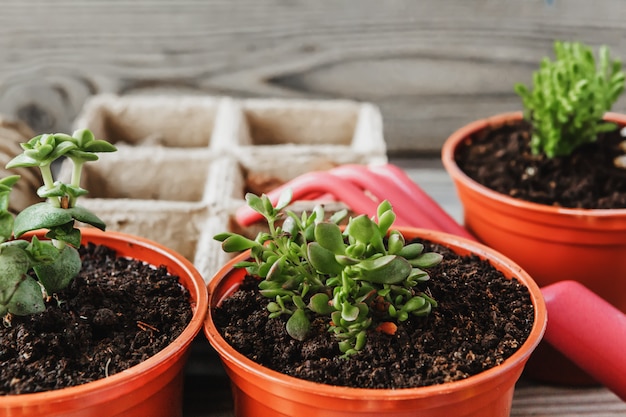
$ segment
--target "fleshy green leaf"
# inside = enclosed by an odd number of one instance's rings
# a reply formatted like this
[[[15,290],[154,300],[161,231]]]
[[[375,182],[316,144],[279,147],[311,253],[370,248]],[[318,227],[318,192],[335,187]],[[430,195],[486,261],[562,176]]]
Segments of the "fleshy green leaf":
[[[391,257],[392,259],[383,263],[377,259],[376,261],[379,265],[365,269],[361,272],[361,278],[370,282],[382,284],[395,284],[401,282],[408,277],[413,267],[403,258],[389,255],[383,258]]]
[[[239,235],[233,234],[229,234],[222,242],[222,249],[226,252],[240,252],[249,249],[258,245],[258,243],[254,241]],[[215,240],[220,240],[221,236],[217,235]]]
[[[327,294],[321,293],[317,293],[311,297],[309,303],[309,307],[314,313],[326,315],[331,313],[335,310],[333,306],[329,304],[330,299]]]
[[[15,217],[14,230],[15,237],[19,237],[26,232],[39,229],[48,229],[52,227],[62,225],[72,221],[73,217],[68,210],[54,207],[45,202],[43,202],[28,207],[22,211]]]
[[[348,232],[350,236],[354,237],[357,241],[361,242],[365,242],[369,243],[373,238],[377,232],[377,227],[371,219],[365,215],[359,215],[351,220],[348,227]]]
[[[286,324],[286,329],[289,335],[296,340],[303,341],[306,337],[308,333],[310,328],[310,324],[309,320],[306,315],[305,311],[301,309],[297,309],[291,316],[288,320]]]
[[[345,246],[343,236],[339,226],[333,223],[322,222],[315,225],[314,235],[315,239],[319,245],[337,255],[343,255],[345,252]]]
[[[351,322],[357,319],[359,315],[360,311],[358,307],[354,306],[347,302],[344,302],[342,305],[341,315],[342,319]]]
[[[81,206],[77,206],[67,209],[68,213],[76,220],[88,224],[97,228],[101,230],[105,230],[106,224],[97,216],[89,210]]]
[[[285,207],[291,202],[293,194],[291,188],[285,188],[287,189],[283,190],[279,197],[279,199],[275,207],[277,210],[281,210]]]
[[[54,262],[46,264],[38,265],[33,268],[37,276],[49,295],[59,291],[66,287],[76,275],[80,272],[81,266],[81,260],[77,250],[70,246],[66,246],[60,251],[59,255]]]
[[[442,261],[443,257],[441,254],[433,252],[424,253],[418,257],[410,260],[409,261],[411,265],[420,268],[429,268],[439,264]]]
[[[312,242],[307,245],[308,257],[311,264],[317,271],[327,274],[340,274],[344,267],[335,259],[335,254],[327,249],[323,248],[318,242]]]
[[[26,315],[40,313],[45,310],[45,305],[43,300],[41,286],[32,278],[26,275],[13,294],[7,306],[8,313],[9,312],[16,315]]]

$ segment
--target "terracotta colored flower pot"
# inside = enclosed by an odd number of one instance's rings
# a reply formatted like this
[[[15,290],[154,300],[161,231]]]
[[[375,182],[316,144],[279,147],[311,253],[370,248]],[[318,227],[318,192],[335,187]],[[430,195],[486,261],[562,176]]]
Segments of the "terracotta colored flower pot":
[[[482,186],[462,172],[454,160],[457,149],[471,135],[488,127],[492,128],[522,118],[521,112],[498,115],[471,123],[454,132],[444,144],[442,151],[442,162],[455,184],[459,198],[463,206],[465,226],[478,240],[511,258],[527,271],[541,287],[563,280],[573,280],[581,283],[622,311],[626,311],[626,282],[622,278],[626,273],[626,209],[581,209],[561,208],[529,202],[507,196]],[[527,368],[531,375],[545,381],[572,384],[585,384],[593,382],[557,352],[543,345],[532,357]],[[605,120],[626,124],[626,116],[607,112]]]
[[[0,397],[0,416],[44,416],[49,417],[60,416],[67,417],[102,416],[113,417],[132,416],[169,417],[182,416],[183,368],[187,358],[190,344],[201,328],[207,308],[207,294],[204,280],[190,262],[178,254],[158,244],[142,238],[114,232],[102,232],[96,229],[82,229],[82,243],[92,242],[115,249],[119,255],[144,261],[155,266],[165,265],[170,273],[179,276],[182,285],[188,289],[192,300],[193,314],[191,321],[181,334],[167,347],[143,362],[126,370],[103,379],[77,386],[46,392],[6,396]]]
[[[249,257],[248,253],[241,254],[218,271],[208,286],[210,306],[203,331],[220,356],[232,383],[235,402],[235,416],[240,417],[260,417],[313,416],[336,417],[350,416],[393,417],[411,416],[432,417],[509,417],[515,383],[518,379],[529,356],[542,337],[546,323],[545,305],[539,288],[529,276],[510,260],[487,247],[466,239],[430,230],[405,228],[401,230],[407,239],[419,236],[449,247],[459,254],[474,253],[490,262],[507,277],[515,276],[528,287],[535,310],[533,327],[527,340],[520,349],[500,365],[464,380],[434,386],[402,389],[364,389],[326,385],[285,375],[261,366],[234,350],[221,336],[213,323],[211,307],[217,305],[237,289],[246,273],[241,269],[233,269],[233,264]]]

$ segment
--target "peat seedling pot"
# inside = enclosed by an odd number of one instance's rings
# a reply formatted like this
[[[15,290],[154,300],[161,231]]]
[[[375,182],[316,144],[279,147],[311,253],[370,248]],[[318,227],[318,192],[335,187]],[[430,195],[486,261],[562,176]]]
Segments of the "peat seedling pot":
[[[235,415],[239,417],[323,416],[328,417],[350,416],[391,417],[413,416],[434,417],[452,416],[461,417],[505,417],[510,415],[514,387],[531,353],[539,342],[545,329],[547,317],[543,298],[538,287],[529,275],[507,258],[485,246],[467,239],[430,230],[411,228],[398,228],[408,240],[418,237],[449,247],[455,252],[462,255],[473,253],[488,261],[508,278],[515,276],[528,288],[534,309],[534,322],[528,338],[515,353],[499,365],[463,380],[425,387],[396,389],[369,389],[335,386],[301,380],[263,367],[239,353],[224,340],[213,321],[212,310],[223,300],[236,291],[245,275],[245,270],[232,268],[235,263],[249,258],[247,252],[239,255],[220,269],[208,285],[209,299],[209,308],[204,327],[205,334],[220,356],[231,379],[235,403]]]
[[[193,313],[191,321],[181,334],[167,347],[141,363],[111,376],[81,385],[47,392],[13,395],[0,397],[0,416],[61,416],[65,417],[92,416],[140,416],[163,417],[182,416],[183,368],[188,357],[190,344],[201,328],[207,308],[207,295],[205,283],[200,274],[188,260],[161,245],[143,238],[115,232],[104,232],[91,228],[86,228],[81,231],[83,244],[90,242],[114,249],[119,256],[133,258],[155,266],[165,265],[170,274],[179,276],[181,285],[189,290]]]
[[[456,156],[459,148],[470,144],[472,136],[485,129],[493,129],[522,119],[522,112],[502,114],[470,123],[453,133],[443,145],[442,154],[443,165],[453,180],[460,200],[463,206],[465,227],[480,241],[514,260],[542,287],[564,280],[571,280],[579,282],[622,311],[626,313],[626,282],[620,278],[626,274],[626,209],[578,209],[550,206],[517,199],[492,190],[478,183],[463,172],[456,162]],[[530,376],[546,381],[577,385],[594,383],[588,376],[555,351],[542,343],[529,362],[527,369]],[[626,124],[626,116],[608,112],[604,120],[622,125]]]

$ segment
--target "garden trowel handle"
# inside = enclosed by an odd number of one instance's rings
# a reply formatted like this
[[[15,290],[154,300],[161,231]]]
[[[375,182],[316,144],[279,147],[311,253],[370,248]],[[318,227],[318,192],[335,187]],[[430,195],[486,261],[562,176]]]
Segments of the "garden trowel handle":
[[[542,288],[548,312],[548,324],[544,338],[549,343],[597,380],[611,390],[626,402],[626,315],[581,284],[573,281],[562,281]]]

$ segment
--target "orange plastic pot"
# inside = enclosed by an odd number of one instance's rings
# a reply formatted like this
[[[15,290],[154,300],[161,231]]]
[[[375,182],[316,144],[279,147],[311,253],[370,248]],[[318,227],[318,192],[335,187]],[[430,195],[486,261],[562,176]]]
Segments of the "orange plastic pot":
[[[455,157],[458,148],[469,143],[469,137],[486,128],[492,129],[523,117],[521,112],[502,114],[473,122],[454,132],[443,145],[442,152],[443,165],[455,184],[459,198],[463,206],[465,226],[478,240],[511,258],[532,276],[541,287],[563,280],[573,280],[581,283],[622,311],[626,312],[626,281],[622,279],[626,272],[626,209],[579,209],[561,208],[524,201],[494,191],[481,185],[467,176],[456,164]],[[551,382],[574,384],[584,384],[593,382],[554,350],[542,344],[529,363],[528,369],[534,377]],[[604,119],[621,124],[626,123],[626,116],[608,112]]]
[[[248,252],[241,254],[219,270],[209,284],[209,309],[204,328],[206,336],[219,355],[231,380],[234,398],[235,417],[284,417],[288,416],[359,417],[401,417],[405,416],[436,417],[505,417],[510,415],[514,387],[530,354],[540,341],[546,325],[546,313],[544,301],[538,287],[528,274],[507,258],[476,242],[448,234],[430,230],[409,228],[400,228],[407,239],[422,237],[449,247],[459,254],[474,253],[490,262],[507,277],[516,276],[529,290],[534,309],[534,323],[529,337],[519,350],[500,365],[464,380],[434,386],[402,389],[364,389],[327,385],[303,380],[282,374],[259,365],[234,350],[221,336],[213,323],[212,309],[237,289],[246,271],[232,268],[234,263],[248,258]]]
[[[0,416],[14,417],[41,416],[52,417],[57,416],[70,417],[103,416],[112,417],[133,416],[168,417],[182,416],[183,369],[189,353],[190,344],[202,327],[208,304],[206,285],[200,274],[188,260],[161,245],[143,238],[115,232],[102,232],[96,229],[82,229],[82,243],[92,242],[115,249],[119,255],[143,261],[156,266],[165,265],[171,274],[179,276],[181,284],[189,290],[192,302],[193,314],[191,321],[181,334],[167,347],[143,362],[126,370],[103,379],[73,387],[40,393],[24,394],[0,397]]]

